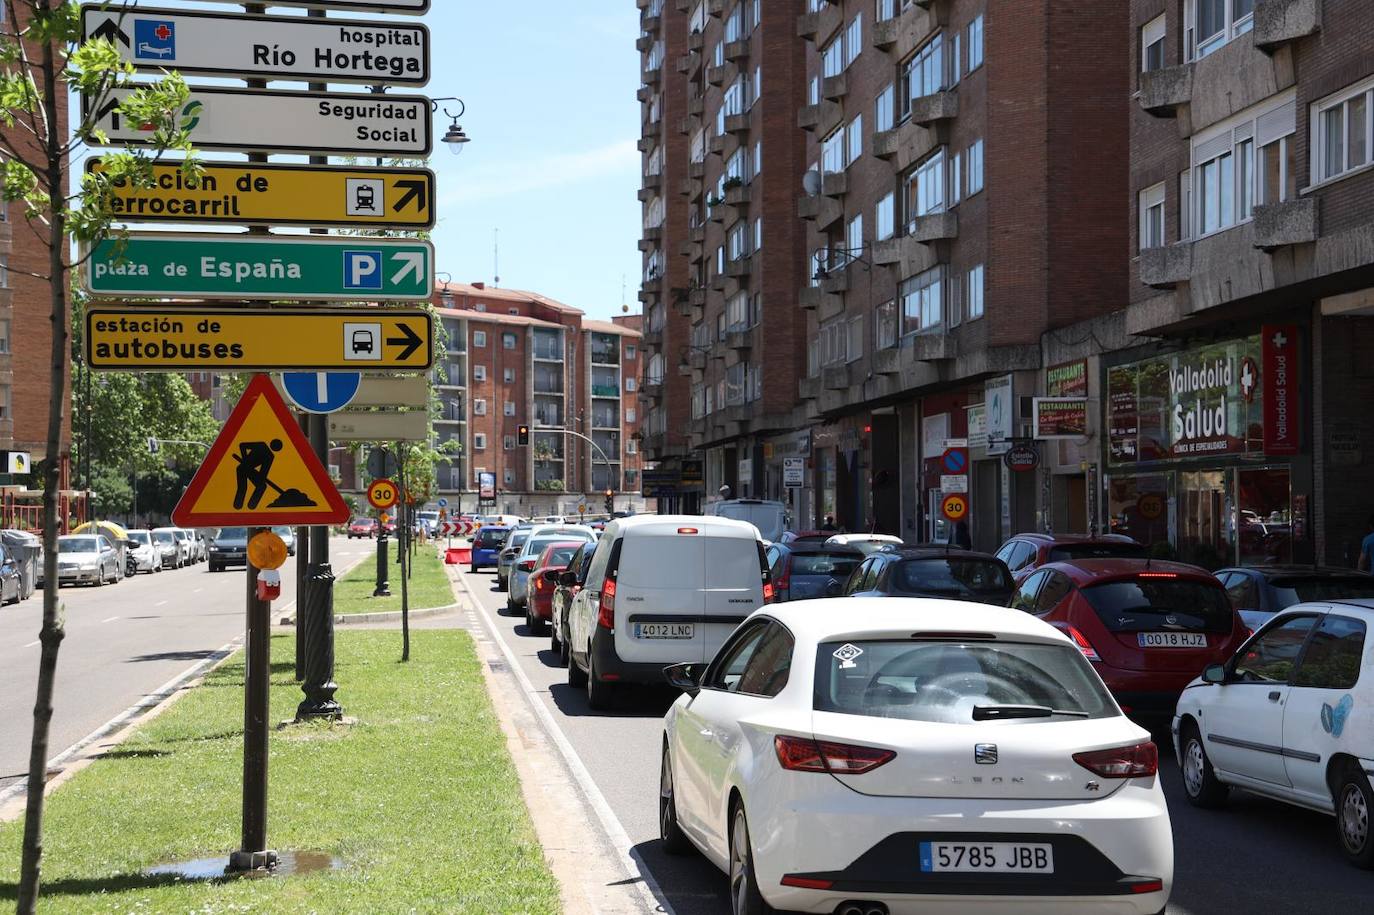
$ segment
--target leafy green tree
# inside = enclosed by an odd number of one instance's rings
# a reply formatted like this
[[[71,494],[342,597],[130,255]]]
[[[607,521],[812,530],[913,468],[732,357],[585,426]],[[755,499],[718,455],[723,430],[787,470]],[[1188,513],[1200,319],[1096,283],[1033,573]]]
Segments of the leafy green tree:
[[[132,66],[123,62],[118,48],[104,38],[82,42],[79,4],[60,0],[4,0],[4,21],[0,25],[0,173],[0,193],[16,220],[22,216],[46,250],[46,265],[29,275],[49,288],[51,333],[50,392],[45,460],[42,465],[45,581],[57,582],[58,491],[69,361],[69,274],[81,256],[75,253],[115,232],[110,192],[118,184],[151,185],[153,160],[168,150],[182,154],[188,179],[198,174],[189,135],[179,118],[188,97],[187,87],[177,74],[135,85]],[[45,779],[54,682],[64,625],[56,587],[44,589],[41,648],[28,779],[27,804],[17,904],[19,915],[35,912],[40,886]],[[147,151],[114,151],[103,157],[104,168],[71,181],[71,158],[85,145],[108,145],[94,122],[118,88],[131,90],[118,103],[119,116],[146,127]],[[77,91],[86,99],[85,113],[69,125],[67,94]],[[117,10],[133,5],[114,2],[105,5]]]

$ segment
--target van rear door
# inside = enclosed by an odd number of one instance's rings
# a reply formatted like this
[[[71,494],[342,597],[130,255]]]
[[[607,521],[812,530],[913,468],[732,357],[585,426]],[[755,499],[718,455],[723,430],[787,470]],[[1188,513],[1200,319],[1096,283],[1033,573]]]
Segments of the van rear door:
[[[701,661],[705,656],[705,638],[703,584],[706,567],[706,540],[696,535],[669,531],[629,531],[623,536],[617,572],[615,606],[617,655],[622,661],[666,664]]]
[[[704,631],[703,661],[711,660],[728,637],[745,617],[763,605],[763,577],[766,559],[761,559],[761,546],[756,540],[740,537],[716,537],[702,535],[705,564],[703,578]]]

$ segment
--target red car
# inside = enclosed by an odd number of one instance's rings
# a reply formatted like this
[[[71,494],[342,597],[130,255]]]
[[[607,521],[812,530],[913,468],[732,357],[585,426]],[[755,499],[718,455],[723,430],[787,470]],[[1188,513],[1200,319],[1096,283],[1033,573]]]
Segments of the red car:
[[[567,541],[550,544],[535,562],[530,574],[529,598],[525,603],[525,617],[528,634],[542,634],[547,624],[552,618],[552,599],[559,586],[559,574],[567,569],[569,561],[585,543],[581,541]]]
[[[358,538],[366,538],[371,539],[376,535],[377,529],[377,523],[375,519],[368,517],[355,517],[350,523],[347,529],[347,535],[349,539]]]
[[[1200,568],[1179,563],[1136,559],[1088,559],[1051,563],[1034,571],[1020,586],[1010,605],[1035,615],[1065,632],[1078,645],[1126,712],[1140,719],[1170,719],[1182,689],[1208,665],[1228,661],[1249,633],[1217,579]]]
[[[1006,541],[995,555],[1005,563],[1018,583],[1023,581],[1034,571],[1047,563],[1085,559],[1126,558],[1147,558],[1147,548],[1126,536],[1113,534],[1099,535],[1036,533],[1017,534]]]

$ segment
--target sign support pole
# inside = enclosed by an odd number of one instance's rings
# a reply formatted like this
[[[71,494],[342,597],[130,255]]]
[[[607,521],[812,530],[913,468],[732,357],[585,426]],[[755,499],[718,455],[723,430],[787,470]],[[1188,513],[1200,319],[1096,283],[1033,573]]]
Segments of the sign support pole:
[[[304,599],[309,587],[308,582],[308,575],[311,552],[310,547],[310,526],[299,526],[295,528],[296,549],[297,605],[295,635],[295,678],[297,682],[303,682],[305,678],[306,659],[306,647],[308,640],[307,628],[311,620],[304,610]],[[300,419],[301,431],[309,436],[309,414]]]
[[[320,719],[336,720],[343,717],[343,709],[334,697],[338,687],[334,679],[335,665],[333,594],[334,577],[330,559],[329,526],[318,525],[310,528],[309,560],[300,617],[307,619],[305,659],[305,674],[302,686],[304,698],[297,707],[297,720]],[[329,449],[329,420],[327,414],[310,414],[308,418],[308,434],[312,449],[323,466],[328,467]],[[326,18],[326,11],[311,9],[307,15],[311,18]],[[327,164],[328,157],[311,156],[310,164]],[[312,83],[308,88],[312,91],[327,91],[327,85]]]

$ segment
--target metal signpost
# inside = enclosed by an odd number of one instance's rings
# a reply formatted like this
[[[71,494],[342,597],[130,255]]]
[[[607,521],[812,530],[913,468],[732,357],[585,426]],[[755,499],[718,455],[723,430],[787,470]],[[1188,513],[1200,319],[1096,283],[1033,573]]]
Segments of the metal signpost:
[[[124,182],[112,188],[107,202],[115,216],[142,223],[259,224],[269,225],[427,229],[435,226],[435,175],[428,169],[287,164],[203,163],[199,178],[187,179],[178,162],[151,164],[153,187],[136,187]],[[100,170],[100,159],[87,160],[87,172]]]
[[[286,153],[426,157],[432,150],[431,104],[427,98],[417,96],[300,92],[260,88],[194,87],[180,114],[182,126],[192,130],[197,149]],[[131,122],[119,113],[118,107],[132,90],[118,87],[108,92],[109,100],[94,118],[94,129],[104,133],[110,145],[148,145],[152,140],[141,124]]]
[[[132,306],[128,308],[93,307],[86,313],[86,363],[95,370],[122,371],[272,370],[286,367],[305,370],[428,369],[433,363],[432,319],[428,312],[367,308],[321,310],[293,309],[169,308]]]
[[[206,298],[228,300],[428,300],[433,292],[433,245],[421,240],[304,235],[296,236],[160,233],[130,233],[126,239],[107,239],[96,244],[82,271],[87,290],[97,297]]]

